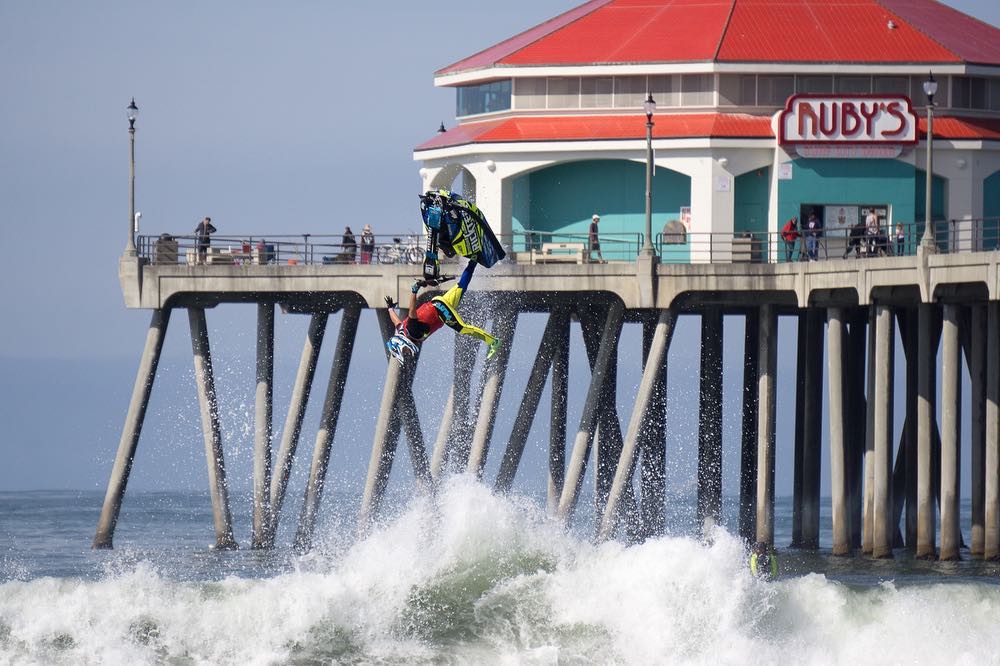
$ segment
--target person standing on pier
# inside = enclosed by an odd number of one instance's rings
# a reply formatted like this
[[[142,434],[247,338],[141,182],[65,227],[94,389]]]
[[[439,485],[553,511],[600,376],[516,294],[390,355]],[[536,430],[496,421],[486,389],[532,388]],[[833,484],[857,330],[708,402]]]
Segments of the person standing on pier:
[[[785,258],[786,262],[791,262],[794,248],[799,237],[798,226],[798,217],[791,217],[781,231],[781,235],[785,245]]]
[[[345,230],[342,239],[342,250],[345,263],[355,263],[355,260],[357,252],[357,244],[356,239],[350,227],[351,226],[345,226]]]
[[[210,235],[218,230],[211,224],[211,218],[206,216],[198,225],[195,230],[196,237],[197,259],[198,263],[207,263],[207,251],[210,245]]]
[[[365,264],[370,264],[373,256],[375,245],[375,238],[370,224],[365,224],[361,235],[360,248],[361,252],[360,263]]]
[[[501,341],[481,328],[465,323],[458,313],[458,306],[464,293],[468,286],[477,265],[476,261],[470,260],[459,279],[458,283],[441,296],[437,296],[418,306],[417,295],[422,286],[435,286],[444,280],[415,280],[412,285],[407,317],[401,320],[396,311],[396,304],[389,295],[385,297],[390,318],[397,331],[386,344],[390,353],[402,366],[405,362],[407,354],[414,359],[419,352],[420,346],[428,337],[444,324],[461,334],[470,335],[486,343],[489,347],[487,358],[491,358],[500,346]]]
[[[592,221],[589,227],[588,240],[588,258],[592,260],[594,251],[597,253],[597,263],[606,263],[603,259],[600,243],[598,228],[600,217],[596,213],[592,215]]]

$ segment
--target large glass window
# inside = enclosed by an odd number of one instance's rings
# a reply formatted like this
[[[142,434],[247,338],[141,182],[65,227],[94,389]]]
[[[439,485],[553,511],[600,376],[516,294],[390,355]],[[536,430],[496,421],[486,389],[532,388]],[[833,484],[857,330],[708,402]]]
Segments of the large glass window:
[[[546,78],[524,78],[522,79],[517,79],[515,85],[515,107],[519,109],[544,109],[546,105]]]
[[[648,76],[649,93],[651,93],[658,107],[675,107],[680,105],[680,92],[678,82],[679,77],[670,75]]]
[[[988,86],[986,78],[976,77],[953,77],[953,83],[952,106],[956,108],[969,109],[980,109],[984,110],[988,108]]]
[[[645,76],[624,76],[620,77],[616,76],[614,79],[614,106],[620,108],[627,108],[642,107],[647,91],[647,82]]]
[[[833,92],[833,77],[829,76],[799,76],[796,89],[798,93],[815,94],[828,94]]]
[[[613,77],[586,77],[581,80],[581,106],[584,108],[611,108],[613,96]]]
[[[467,86],[462,86],[457,89],[457,116],[466,116],[511,109],[511,80],[507,80],[495,81],[483,84]]]
[[[989,81],[990,95],[990,102],[989,109],[995,111],[1000,111],[1000,79],[992,79]]]
[[[681,78],[681,104],[684,106],[711,106],[713,103],[713,75],[709,74],[699,74],[697,75],[683,75]]]
[[[550,77],[547,82],[548,92],[548,108],[580,108],[580,79],[576,77]]]
[[[876,76],[874,79],[873,92],[877,94],[898,95],[909,95],[908,89],[909,85],[908,77],[888,76]]]
[[[871,77],[867,76],[838,76],[835,81],[836,87],[837,94],[867,94],[871,92]]]
[[[761,75],[757,77],[757,106],[784,106],[786,101],[795,91],[795,76],[767,76]]]
[[[719,77],[719,106],[737,106],[743,104],[742,95],[741,78],[746,78],[738,75],[721,74]],[[754,98],[746,104],[752,106],[754,103]]]
[[[739,77],[741,89],[740,94],[740,104],[748,106],[757,106],[757,77],[754,75],[743,75]]]

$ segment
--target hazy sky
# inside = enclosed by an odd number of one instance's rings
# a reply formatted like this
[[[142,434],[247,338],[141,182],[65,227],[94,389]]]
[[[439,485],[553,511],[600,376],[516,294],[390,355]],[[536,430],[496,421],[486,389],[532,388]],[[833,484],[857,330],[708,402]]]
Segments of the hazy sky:
[[[439,123],[454,124],[454,90],[433,88],[433,71],[579,4],[579,0],[505,0],[501,2],[210,2],[0,2],[0,218],[5,246],[0,264],[0,414],[2,418],[0,487],[96,487],[105,484],[149,314],[123,309],[116,268],[128,222],[128,135],[124,109],[133,95],[141,110],[137,125],[137,208],[143,212],[142,232],[188,233],[205,214],[225,233],[338,233],[344,225],[371,221],[379,233],[419,229],[415,195],[421,187],[411,149],[433,135]],[[221,358],[252,354],[252,317],[220,309],[208,315],[214,330],[237,336],[215,335],[213,351]],[[184,439],[200,447],[192,386],[164,396],[158,383],[151,420],[187,423]],[[178,312],[170,329],[165,359],[190,370],[185,313]],[[279,346],[279,362],[292,374],[305,318],[298,318]],[[1000,24],[1000,2],[963,0],[948,3],[994,24]],[[727,333],[727,362],[741,368],[739,331]],[[696,349],[695,326],[674,341]],[[146,478],[152,486],[171,483],[171,475]],[[151,472],[137,461],[139,478]],[[375,338],[370,321],[361,332]]]

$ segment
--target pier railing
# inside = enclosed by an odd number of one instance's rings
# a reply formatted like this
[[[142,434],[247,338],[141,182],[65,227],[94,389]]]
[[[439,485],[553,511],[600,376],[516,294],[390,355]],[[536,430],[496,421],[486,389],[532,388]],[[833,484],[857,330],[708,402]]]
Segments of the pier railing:
[[[299,234],[239,235],[212,236],[208,245],[200,244],[196,235],[138,236],[138,254],[153,264],[238,264],[322,265],[327,264],[421,264],[424,254],[423,234],[378,235],[371,247],[362,244],[358,235],[355,244],[344,243],[342,235]],[[660,232],[654,239],[653,246],[664,263],[778,263],[798,261],[914,255],[921,243],[924,223],[914,223],[880,228],[879,233],[850,229],[821,229],[814,234],[800,228],[794,241],[786,242],[781,232],[746,231],[738,232]],[[588,233],[547,232],[526,230],[499,237],[511,261],[521,263],[586,263],[599,261],[634,262],[645,240],[642,233],[600,233],[601,254],[591,250]],[[935,251],[945,254],[1000,250],[1000,217],[934,221]]]

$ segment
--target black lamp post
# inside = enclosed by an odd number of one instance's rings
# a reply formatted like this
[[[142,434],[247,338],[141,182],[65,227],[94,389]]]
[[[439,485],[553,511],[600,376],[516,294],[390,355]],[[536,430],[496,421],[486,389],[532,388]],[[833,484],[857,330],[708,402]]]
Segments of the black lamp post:
[[[656,102],[649,92],[643,105],[647,120],[646,127],[646,134],[647,152],[646,159],[647,163],[646,176],[645,241],[641,250],[641,254],[649,256],[655,255],[655,250],[652,243],[652,184],[653,168],[652,139],[653,115],[656,109]]]
[[[929,78],[923,84],[923,89],[927,97],[927,144],[925,210],[925,227],[920,246],[926,251],[933,252],[936,248],[932,224],[932,176],[933,154],[933,120],[934,96],[937,91],[938,85],[931,72]]]
[[[125,250],[126,256],[136,256],[136,249],[134,237],[135,211],[135,124],[138,114],[138,108],[133,97],[127,108],[127,116],[129,123],[130,145],[130,211],[128,237],[127,244]]]

